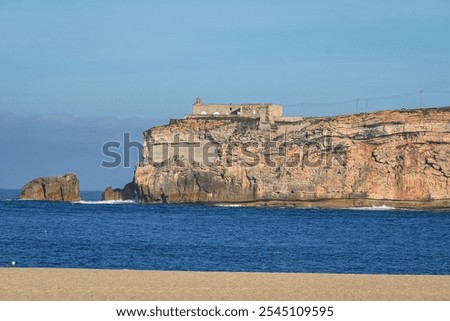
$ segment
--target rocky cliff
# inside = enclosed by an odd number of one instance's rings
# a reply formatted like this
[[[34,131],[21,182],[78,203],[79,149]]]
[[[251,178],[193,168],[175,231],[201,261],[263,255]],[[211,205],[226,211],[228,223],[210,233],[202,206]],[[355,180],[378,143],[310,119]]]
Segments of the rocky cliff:
[[[144,133],[144,162],[136,166],[134,179],[140,202],[158,202],[163,194],[171,203],[190,202],[235,203],[333,207],[383,205],[406,207],[450,207],[449,190],[450,166],[450,107],[424,109],[385,111],[344,116],[298,119],[280,118],[269,124],[262,124],[258,118],[232,117],[205,117],[194,119],[173,120],[169,125],[151,128]]]
[[[59,201],[79,201],[80,197],[79,182],[75,174],[70,173],[63,176],[45,177],[36,178],[25,185],[22,189],[20,197],[22,199],[42,200]]]

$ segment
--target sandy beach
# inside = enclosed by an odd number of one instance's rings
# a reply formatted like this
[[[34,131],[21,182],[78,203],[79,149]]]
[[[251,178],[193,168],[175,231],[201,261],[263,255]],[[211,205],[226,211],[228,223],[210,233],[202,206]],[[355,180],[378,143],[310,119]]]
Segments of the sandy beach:
[[[0,300],[148,300],[152,301],[165,300],[317,300],[450,300],[450,276],[382,275],[316,274],[284,273],[246,273],[147,271],[121,270],[48,269],[4,268],[0,270]]]

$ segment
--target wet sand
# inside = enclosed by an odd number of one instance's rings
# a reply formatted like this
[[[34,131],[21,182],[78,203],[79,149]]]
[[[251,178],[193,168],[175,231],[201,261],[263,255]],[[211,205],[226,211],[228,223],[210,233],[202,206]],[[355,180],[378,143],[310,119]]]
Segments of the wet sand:
[[[190,272],[111,270],[2,268],[0,272],[0,300],[128,300],[257,300],[319,300],[323,301],[346,300],[450,300],[450,276],[382,275],[318,274],[283,273],[238,273],[216,272]]]

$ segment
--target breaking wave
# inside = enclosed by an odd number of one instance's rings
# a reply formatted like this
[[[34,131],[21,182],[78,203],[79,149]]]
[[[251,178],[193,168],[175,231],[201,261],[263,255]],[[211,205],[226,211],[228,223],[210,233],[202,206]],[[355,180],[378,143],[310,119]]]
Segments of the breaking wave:
[[[93,201],[88,201],[80,200],[82,201],[73,202],[71,203],[78,204],[87,204],[94,205],[111,204],[135,204],[136,202],[132,200],[111,200]]]
[[[383,211],[394,210],[398,209],[394,207],[390,207],[385,205],[381,205],[381,206],[362,207],[356,207],[348,208],[346,209],[355,210],[372,211]]]
[[[217,204],[213,204],[214,206],[223,207],[242,207],[242,205],[240,204],[236,204],[228,203],[230,204],[224,203],[219,203]]]

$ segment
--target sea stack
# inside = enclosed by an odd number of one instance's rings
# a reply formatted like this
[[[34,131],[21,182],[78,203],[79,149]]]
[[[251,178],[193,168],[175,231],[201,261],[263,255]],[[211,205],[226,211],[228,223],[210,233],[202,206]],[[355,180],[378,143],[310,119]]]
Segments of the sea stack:
[[[117,188],[114,189],[110,186],[105,189],[102,195],[103,200],[134,200],[135,198],[135,186],[133,182],[130,182],[123,187],[123,189]]]
[[[22,199],[40,200],[57,201],[64,201],[71,202],[80,200],[79,182],[76,175],[72,173],[69,173],[62,176],[40,177],[32,180],[23,187],[20,197]]]
[[[387,206],[407,208],[446,208],[450,206],[449,192],[450,178],[450,107],[404,110],[394,110],[329,117],[283,117],[281,106],[272,104],[205,104],[198,98],[193,107],[193,111],[183,119],[171,120],[168,125],[155,127],[144,132],[143,161],[136,166],[134,180],[142,203],[160,202],[160,196],[163,192],[169,203],[232,203],[259,205],[314,207],[334,207]]]

